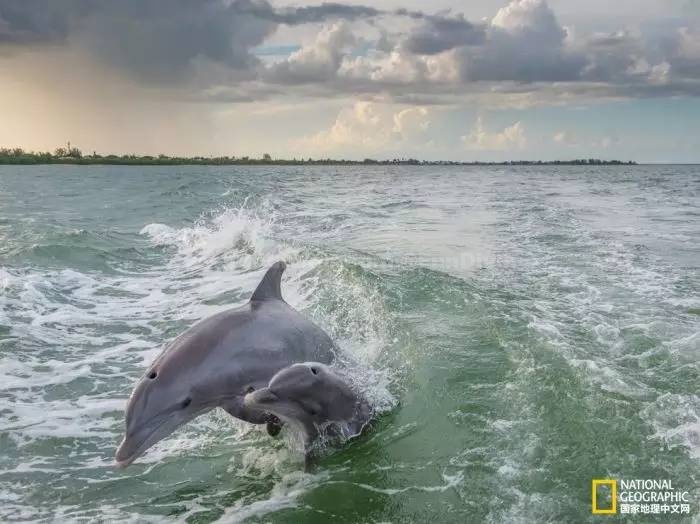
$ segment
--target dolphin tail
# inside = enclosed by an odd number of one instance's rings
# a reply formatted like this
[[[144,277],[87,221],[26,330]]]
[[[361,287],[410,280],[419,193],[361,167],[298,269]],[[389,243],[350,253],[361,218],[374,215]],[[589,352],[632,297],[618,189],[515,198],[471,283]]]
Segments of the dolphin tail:
[[[270,267],[257,287],[251,297],[250,301],[279,300],[283,300],[281,292],[281,277],[286,267],[286,263],[283,261],[278,261]]]

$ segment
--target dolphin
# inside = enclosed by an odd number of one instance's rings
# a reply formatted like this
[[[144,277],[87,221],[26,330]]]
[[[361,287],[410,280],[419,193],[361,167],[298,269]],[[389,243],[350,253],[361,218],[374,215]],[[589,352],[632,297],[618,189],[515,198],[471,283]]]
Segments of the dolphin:
[[[351,387],[347,380],[337,371],[319,362],[306,362],[294,364],[279,371],[274,375],[267,386],[248,393],[244,398],[244,405],[250,409],[271,413],[302,434],[307,461],[314,445],[321,438],[343,442],[361,434],[373,416],[372,408],[366,399]]]
[[[169,343],[137,382],[127,404],[125,418],[126,432],[114,456],[118,467],[126,467],[152,446],[192,419],[219,406],[234,417],[255,424],[267,424],[270,434],[279,433],[280,423],[275,416],[264,410],[244,405],[243,400],[246,394],[267,386],[271,378],[280,370],[296,362],[313,361],[330,364],[335,358],[336,346],[324,331],[285,302],[281,293],[281,277],[286,267],[285,262],[277,262],[270,267],[247,303],[240,307],[221,312],[198,322]]]

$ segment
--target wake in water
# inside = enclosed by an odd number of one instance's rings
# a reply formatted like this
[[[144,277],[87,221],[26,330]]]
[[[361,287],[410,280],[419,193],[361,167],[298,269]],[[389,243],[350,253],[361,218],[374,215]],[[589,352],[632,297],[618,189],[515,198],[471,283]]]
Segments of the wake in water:
[[[589,522],[591,478],[667,478],[692,493],[691,518],[697,519],[700,404],[698,400],[698,274],[698,168],[693,166],[543,167],[250,168],[80,168],[1,168],[0,317],[0,520],[48,521],[324,521],[339,515],[352,521],[519,522]],[[291,432],[279,440],[218,410],[202,416],[154,447],[125,473],[113,470],[113,453],[123,432],[125,397],[165,344],[200,319],[244,303],[268,266],[281,258],[289,263],[283,284],[284,298],[320,326],[338,343],[358,387],[382,415],[370,433],[323,457],[317,474],[304,474]]]
[[[41,483],[65,469],[64,457],[74,442],[80,442],[80,454],[72,457],[70,469],[97,482],[117,483],[126,478],[111,471],[110,455],[122,430],[123,409],[130,386],[166,343],[193,322],[246,301],[266,268],[280,258],[291,263],[283,283],[285,299],[324,327],[347,354],[346,361],[356,386],[365,391],[377,414],[390,409],[396,402],[390,390],[393,379],[391,369],[378,367],[377,360],[387,337],[387,318],[376,296],[358,278],[342,280],[346,272],[339,260],[275,237],[275,215],[269,206],[244,206],[223,208],[191,225],[177,229],[157,222],[144,225],[139,234],[150,243],[150,257],[158,256],[160,262],[139,273],[117,267],[117,275],[69,270],[4,269],[0,272],[3,306],[0,310],[0,333],[9,332],[0,342],[0,376],[10,396],[3,420],[3,431],[17,465],[7,471],[24,475],[2,485],[5,517],[57,517],[63,510],[78,518],[65,507],[40,504],[40,496],[30,502],[38,508],[33,514],[19,496],[28,481]],[[202,416],[142,456],[146,473],[159,464],[175,463],[188,457],[218,456],[225,450],[237,467],[236,475],[249,475],[251,471],[276,484],[264,502],[243,495],[235,507],[238,515],[262,512],[288,505],[314,478],[284,473],[299,467],[294,435],[286,431],[287,452],[260,431],[217,412]],[[88,498],[93,488],[77,490]],[[322,301],[332,296],[332,307]]]
[[[338,356],[356,387],[363,387],[380,413],[392,408],[396,401],[388,390],[394,374],[386,369],[377,369],[375,365],[388,341],[389,318],[376,291],[348,268],[340,258],[323,256],[317,251],[292,242],[275,239],[276,215],[270,206],[265,204],[256,209],[249,207],[246,201],[240,208],[224,208],[209,219],[200,219],[194,226],[175,229],[163,224],[147,224],[139,233],[150,238],[154,245],[171,247],[176,250],[164,269],[170,274],[169,281],[187,281],[195,277],[196,285],[192,292],[205,304],[218,303],[210,312],[218,312],[232,304],[219,304],[222,292],[225,297],[236,292],[236,304],[243,302],[255,286],[266,269],[279,259],[289,263],[283,282],[283,293],[285,300],[323,326],[344,351]],[[204,318],[206,310],[197,309],[198,318]],[[178,292],[187,291],[191,288],[185,284]]]

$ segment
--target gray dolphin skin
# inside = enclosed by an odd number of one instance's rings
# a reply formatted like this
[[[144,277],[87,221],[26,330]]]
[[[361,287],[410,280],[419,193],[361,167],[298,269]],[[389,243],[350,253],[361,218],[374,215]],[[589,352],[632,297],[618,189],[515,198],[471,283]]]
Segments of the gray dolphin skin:
[[[277,421],[268,411],[244,405],[243,400],[246,394],[266,386],[278,371],[296,362],[315,361],[330,363],[335,357],[335,344],[325,332],[286,303],[281,296],[281,277],[286,267],[285,262],[277,262],[269,268],[248,303],[240,307],[222,312],[202,320],[185,331],[167,346],[137,383],[129,399],[126,410],[126,433],[115,455],[117,466],[126,467],[153,445],[192,419],[216,407],[221,407],[234,417],[255,424],[268,423],[268,430],[272,433]]]
[[[291,365],[279,371],[270,381],[267,387],[258,389],[245,396],[244,403],[247,408],[264,411],[276,415],[279,419],[302,432],[307,453],[314,442],[319,436],[340,437],[343,441],[359,435],[372,418],[372,410],[366,399],[355,391],[342,376],[321,362],[305,362]]]

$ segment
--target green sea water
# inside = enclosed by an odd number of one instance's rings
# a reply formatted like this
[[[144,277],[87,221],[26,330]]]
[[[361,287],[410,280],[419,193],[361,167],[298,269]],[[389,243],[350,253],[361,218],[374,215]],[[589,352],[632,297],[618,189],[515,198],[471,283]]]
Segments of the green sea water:
[[[644,516],[642,521],[692,521],[700,516],[700,167],[688,166],[553,167],[230,167],[0,166],[0,521],[265,522],[599,522],[590,512],[592,478],[667,479],[691,495],[689,515]],[[381,413],[371,432],[320,459],[312,472],[304,472],[302,460],[289,444],[217,411],[201,417],[157,445],[126,471],[113,468],[113,454],[123,431],[123,409],[132,386],[166,342],[203,317],[244,302],[268,265],[283,258],[289,264],[282,286],[285,299],[318,323],[371,374],[366,393]]]

